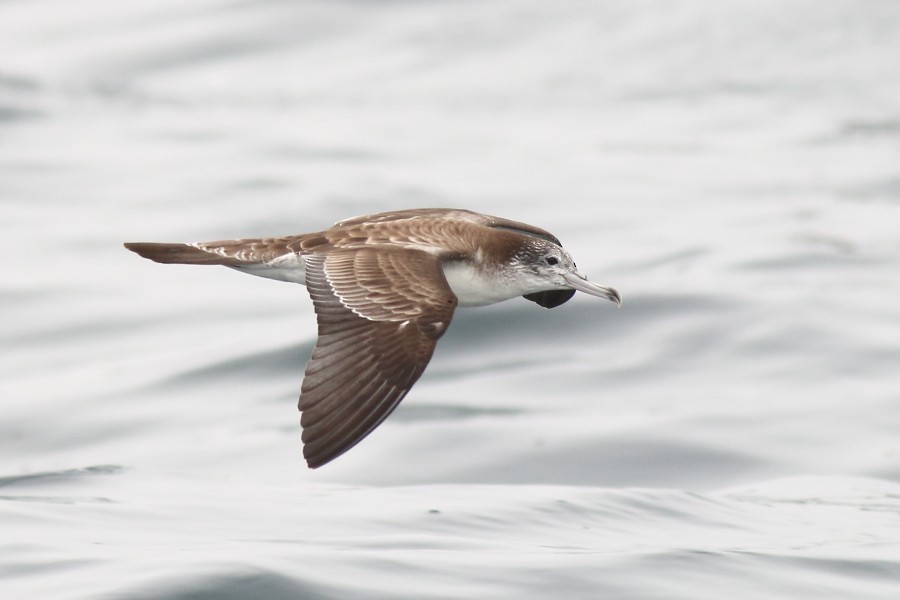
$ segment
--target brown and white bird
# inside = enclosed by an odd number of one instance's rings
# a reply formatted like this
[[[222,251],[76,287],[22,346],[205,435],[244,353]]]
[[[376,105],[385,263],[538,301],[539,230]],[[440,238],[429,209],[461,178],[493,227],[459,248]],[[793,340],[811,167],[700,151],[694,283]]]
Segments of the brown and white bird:
[[[318,340],[306,368],[299,400],[304,458],[311,469],[337,458],[372,432],[396,407],[424,371],[457,306],[482,306],[521,296],[549,309],[568,301],[577,290],[622,304],[617,290],[588,282],[555,236],[540,228],[467,210],[427,208],[380,213],[343,220],[325,231],[284,237],[191,243],[126,243],[124,247],[158,263],[222,265],[253,275],[306,285],[314,304],[318,325]]]

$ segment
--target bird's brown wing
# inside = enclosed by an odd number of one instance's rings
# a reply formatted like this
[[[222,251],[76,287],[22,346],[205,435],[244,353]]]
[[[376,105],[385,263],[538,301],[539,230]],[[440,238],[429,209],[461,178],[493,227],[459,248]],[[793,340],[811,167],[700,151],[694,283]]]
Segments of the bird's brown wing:
[[[388,249],[381,247],[309,255],[305,257],[307,287],[314,304],[318,322],[318,341],[306,369],[299,402],[305,458],[311,468],[321,466],[345,452],[366,436],[390,414],[422,374],[432,355],[436,343],[450,323],[457,300],[448,285],[437,257],[420,251]]]

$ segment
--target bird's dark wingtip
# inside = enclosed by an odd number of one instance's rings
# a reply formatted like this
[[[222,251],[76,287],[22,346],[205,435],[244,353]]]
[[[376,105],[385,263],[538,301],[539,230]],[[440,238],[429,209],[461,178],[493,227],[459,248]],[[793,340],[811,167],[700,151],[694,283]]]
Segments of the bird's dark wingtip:
[[[309,455],[306,451],[306,447],[304,447],[304,451],[303,453],[305,462],[310,470],[314,470],[330,462],[331,458],[324,458],[324,459],[320,456],[313,456]]]

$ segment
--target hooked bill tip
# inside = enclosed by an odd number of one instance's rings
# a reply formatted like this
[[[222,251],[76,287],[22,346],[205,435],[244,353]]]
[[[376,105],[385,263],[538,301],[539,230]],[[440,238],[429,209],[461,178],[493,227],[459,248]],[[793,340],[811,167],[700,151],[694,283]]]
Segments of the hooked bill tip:
[[[595,284],[576,274],[572,273],[567,273],[564,277],[568,285],[573,289],[595,296],[605,298],[616,303],[619,308],[622,304],[621,296],[616,289],[610,287],[606,287]]]
[[[615,302],[617,304],[617,308],[621,308],[623,302],[621,296],[618,291],[614,288],[608,288],[610,292],[610,300]]]

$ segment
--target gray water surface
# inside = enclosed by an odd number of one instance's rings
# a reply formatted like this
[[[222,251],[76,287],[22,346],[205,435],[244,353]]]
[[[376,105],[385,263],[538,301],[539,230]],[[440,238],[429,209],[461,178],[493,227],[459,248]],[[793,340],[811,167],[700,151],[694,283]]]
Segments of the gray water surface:
[[[0,249],[7,258],[0,279],[0,588],[4,597],[69,599],[424,598],[896,599],[900,586],[900,5],[887,1],[621,2],[306,2],[197,0],[24,2],[0,3]],[[556,233],[592,280],[620,289],[623,308],[583,295],[550,312],[523,300],[458,312],[424,376],[392,417],[354,450],[318,471],[302,463],[296,396],[316,329],[306,290],[221,269],[155,265],[122,249],[123,241],[188,241],[312,232],[351,215],[422,206],[457,206],[532,223]]]

